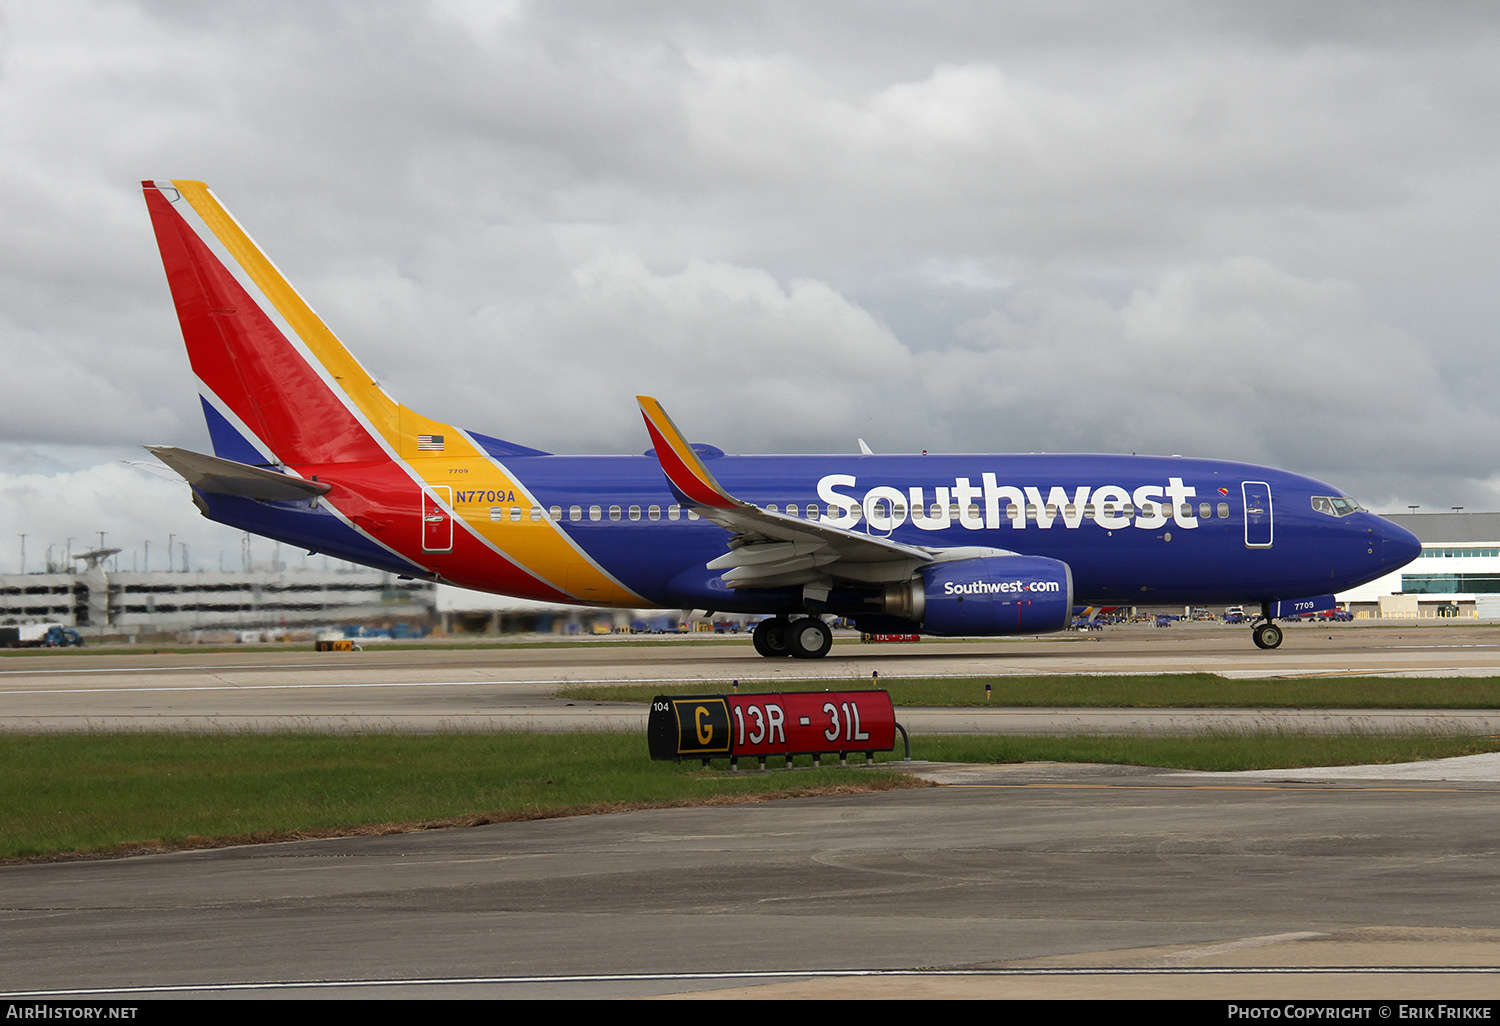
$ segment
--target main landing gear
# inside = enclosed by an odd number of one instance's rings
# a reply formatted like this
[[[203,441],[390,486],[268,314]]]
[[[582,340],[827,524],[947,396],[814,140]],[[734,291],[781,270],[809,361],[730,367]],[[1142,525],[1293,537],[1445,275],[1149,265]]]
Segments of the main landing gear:
[[[785,656],[807,659],[821,658],[830,650],[832,642],[831,630],[821,619],[809,616],[787,617],[778,616],[760,623],[753,629],[752,638],[755,649],[762,656],[770,658]]]

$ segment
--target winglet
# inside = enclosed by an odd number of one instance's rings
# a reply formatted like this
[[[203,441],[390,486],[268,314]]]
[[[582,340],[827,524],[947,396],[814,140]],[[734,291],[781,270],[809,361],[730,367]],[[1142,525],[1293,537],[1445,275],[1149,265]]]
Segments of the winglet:
[[[727,509],[741,508],[746,504],[734,498],[721,487],[657,400],[648,396],[636,396],[659,462],[671,486],[691,504],[710,508]]]

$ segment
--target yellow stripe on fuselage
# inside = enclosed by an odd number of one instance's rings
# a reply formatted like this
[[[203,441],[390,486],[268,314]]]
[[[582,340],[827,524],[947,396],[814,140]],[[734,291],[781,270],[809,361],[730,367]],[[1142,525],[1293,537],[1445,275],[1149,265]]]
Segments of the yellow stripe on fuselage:
[[[423,418],[435,434],[444,434],[445,449],[456,449],[459,442],[467,454],[424,452],[409,464],[427,484],[449,486],[453,491],[452,512],[477,534],[521,566],[563,592],[589,604],[639,608],[650,604],[621,585],[594,564],[524,486],[487,454],[478,454],[469,442],[450,427]],[[532,519],[533,508],[541,510],[538,519]]]
[[[510,503],[461,504],[453,511],[477,534],[506,556],[559,591],[593,604],[635,607],[647,604],[596,566],[554,521],[529,519],[534,499],[519,481],[451,425],[430,419],[394,402],[356,360],[202,182],[174,179],[172,183],[335,383],[395,456],[427,485],[516,496]],[[442,452],[418,450],[421,435],[442,435]],[[510,520],[510,506],[523,507],[520,523]],[[491,521],[490,506],[503,509],[502,521]]]

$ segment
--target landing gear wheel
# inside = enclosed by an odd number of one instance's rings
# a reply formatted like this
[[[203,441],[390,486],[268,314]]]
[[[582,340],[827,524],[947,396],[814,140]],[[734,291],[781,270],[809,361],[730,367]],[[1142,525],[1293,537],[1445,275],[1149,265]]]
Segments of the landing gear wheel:
[[[830,650],[832,642],[831,629],[820,619],[813,617],[802,617],[791,622],[784,634],[787,647],[793,657],[804,659],[814,659],[823,657]]]
[[[783,657],[791,654],[788,647],[787,636],[788,621],[780,617],[761,621],[752,631],[752,639],[755,649],[759,655],[769,658]]]
[[[1253,630],[1253,639],[1256,646],[1264,650],[1276,649],[1281,643],[1284,635],[1280,627],[1268,622],[1257,625]]]

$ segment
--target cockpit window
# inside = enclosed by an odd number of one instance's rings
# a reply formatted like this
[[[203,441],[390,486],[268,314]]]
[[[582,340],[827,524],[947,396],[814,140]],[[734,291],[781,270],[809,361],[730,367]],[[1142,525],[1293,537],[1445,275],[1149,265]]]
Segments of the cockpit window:
[[[1342,517],[1365,509],[1359,504],[1350,498],[1337,496],[1311,496],[1311,505],[1315,511],[1336,517]]]

